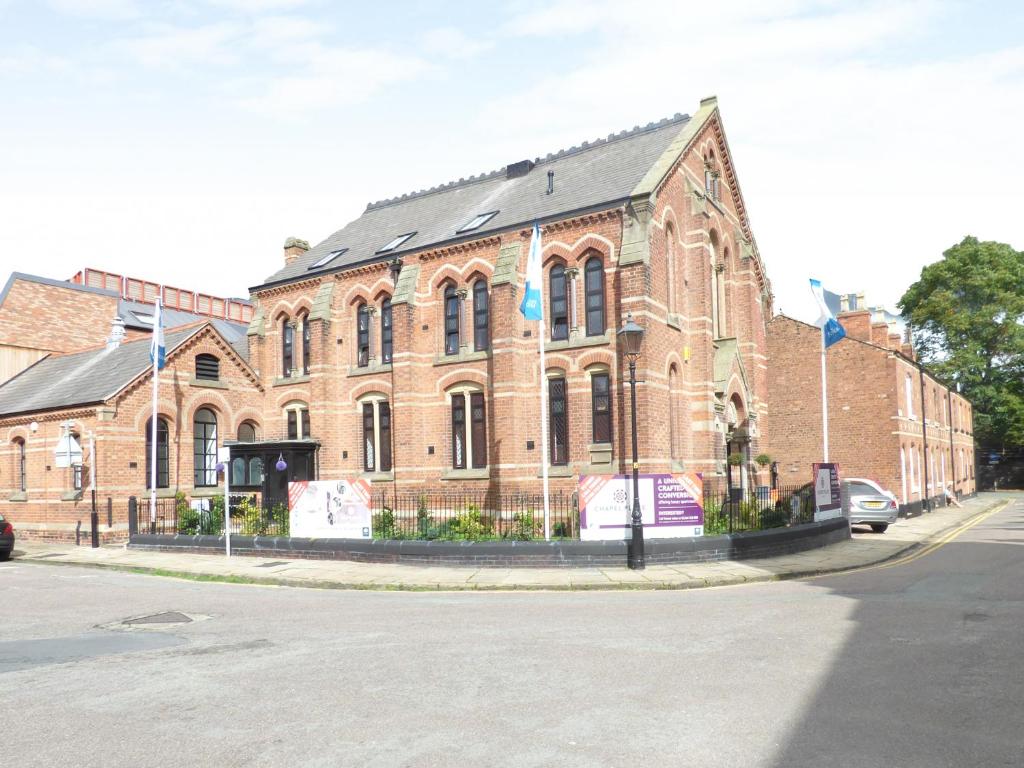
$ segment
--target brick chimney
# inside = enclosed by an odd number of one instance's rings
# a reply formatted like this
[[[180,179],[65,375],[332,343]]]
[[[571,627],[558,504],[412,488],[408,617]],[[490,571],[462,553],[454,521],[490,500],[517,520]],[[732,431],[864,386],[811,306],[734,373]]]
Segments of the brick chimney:
[[[908,357],[912,360],[916,360],[915,352],[911,343],[909,342],[904,342],[902,345],[900,350],[904,356]]]
[[[888,343],[887,345],[890,350],[897,351],[901,350],[902,336],[898,333],[889,333],[888,338]]]
[[[883,321],[881,322],[873,322],[871,325],[871,341],[878,346],[888,349],[888,341],[889,333],[888,324]]]
[[[286,266],[293,263],[296,259],[310,249],[310,245],[307,241],[294,237],[288,237],[284,244],[284,257]]]
[[[850,311],[842,312],[836,317],[846,331],[847,336],[852,339],[870,342],[872,340],[871,317],[872,313],[868,310],[852,310]]]

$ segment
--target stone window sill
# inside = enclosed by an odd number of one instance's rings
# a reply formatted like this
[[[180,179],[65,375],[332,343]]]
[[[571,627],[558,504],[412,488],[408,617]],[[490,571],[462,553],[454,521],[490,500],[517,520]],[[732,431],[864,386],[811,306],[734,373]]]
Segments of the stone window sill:
[[[381,483],[394,482],[395,478],[393,470],[388,472],[364,472],[359,474],[360,478],[368,480],[372,483]]]
[[[303,376],[282,377],[278,377],[274,379],[272,386],[277,387],[287,386],[295,384],[307,383],[311,380],[309,375],[301,375]]]
[[[28,502],[28,497],[27,492],[15,492],[9,497],[9,501],[14,502]]]
[[[596,336],[587,336],[577,335],[566,340],[549,341],[545,343],[545,351],[549,352],[606,345],[611,342],[610,331],[606,331],[604,334]]]
[[[348,377],[357,377],[383,373],[390,373],[392,370],[392,363],[385,364],[375,364],[359,367],[349,368]]]
[[[573,477],[575,473],[570,465],[548,466],[548,476],[558,478],[569,477]],[[537,477],[542,477],[542,473],[538,470]]]
[[[190,495],[193,498],[211,498],[217,496],[223,495],[223,486],[215,486],[213,487],[201,487],[193,489]]]
[[[452,469],[443,474],[440,479],[445,481],[460,480],[486,480],[490,479],[490,472],[489,468],[480,468],[476,469]]]
[[[477,361],[489,359],[491,355],[490,349],[484,350],[468,352],[461,352],[456,355],[442,355],[436,356],[433,365],[438,366]]]
[[[189,385],[195,387],[203,388],[224,389],[224,390],[228,389],[228,383],[218,380],[210,380],[198,379],[193,377],[189,382]]]
[[[666,322],[668,326],[677,330],[682,331],[682,319],[680,314],[670,313],[667,317]]]
[[[164,488],[158,488],[156,494],[157,499],[175,498],[177,492],[176,489]],[[136,494],[140,508],[144,504],[148,505],[150,494],[150,489],[145,488]]]
[[[74,490],[61,493],[60,501],[80,501],[83,497],[83,492],[79,490]]]

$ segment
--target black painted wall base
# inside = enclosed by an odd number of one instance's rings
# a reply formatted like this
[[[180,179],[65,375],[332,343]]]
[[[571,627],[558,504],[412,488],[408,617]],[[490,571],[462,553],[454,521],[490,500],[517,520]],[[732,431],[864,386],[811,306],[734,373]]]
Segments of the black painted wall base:
[[[625,566],[627,545],[625,541],[563,541],[545,542],[499,541],[477,542],[368,540],[231,536],[232,554],[247,556],[323,559],[427,565],[450,565],[484,567],[562,567]],[[849,523],[844,517],[795,527],[717,536],[675,539],[649,539],[646,543],[647,564],[677,564],[725,560],[736,560],[783,555],[822,547],[851,538]],[[136,534],[130,537],[130,549],[217,554],[224,554],[225,544],[223,536],[205,536]]]

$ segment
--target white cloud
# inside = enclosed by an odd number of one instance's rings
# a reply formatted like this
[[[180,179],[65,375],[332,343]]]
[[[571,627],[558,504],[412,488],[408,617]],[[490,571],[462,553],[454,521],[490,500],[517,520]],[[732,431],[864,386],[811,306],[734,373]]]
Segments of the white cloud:
[[[137,18],[141,15],[140,8],[136,0],[48,0],[49,6],[60,12],[78,17],[111,20],[121,20]]]
[[[429,30],[423,35],[422,42],[424,50],[428,53],[456,60],[473,58],[484,52],[493,48],[493,41],[469,36],[457,28],[451,27],[442,27]]]
[[[145,35],[121,41],[118,45],[132,58],[143,66],[154,69],[179,70],[195,65],[215,65],[220,66],[238,63],[241,59],[241,53],[235,44],[245,33],[244,26],[233,22],[221,22],[195,27],[182,27],[167,25],[156,26]]]
[[[230,9],[236,11],[257,14],[266,12],[292,9],[307,5],[308,0],[208,0],[211,5]]]

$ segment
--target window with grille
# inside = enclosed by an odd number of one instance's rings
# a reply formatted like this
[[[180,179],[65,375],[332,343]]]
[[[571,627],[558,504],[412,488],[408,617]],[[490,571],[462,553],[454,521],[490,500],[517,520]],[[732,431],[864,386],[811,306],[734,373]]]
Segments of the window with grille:
[[[465,398],[463,393],[459,393],[452,398],[452,443],[453,469],[463,469],[467,468],[466,455],[466,419]]]
[[[450,285],[445,288],[444,297],[445,329],[445,355],[458,355],[460,345],[459,298],[454,286]]]
[[[294,365],[294,328],[286,318],[282,322],[282,377],[286,378],[291,376],[291,372]]]
[[[217,422],[215,414],[210,409],[202,408],[195,413],[193,428],[194,450],[194,487],[212,487],[217,485]]]
[[[564,265],[557,264],[551,269],[549,278],[550,290],[551,340],[563,340],[568,339],[569,322],[568,311],[568,288]]]
[[[594,443],[611,443],[612,437],[610,380],[609,373],[596,373],[591,376],[592,400],[592,439]],[[669,414],[669,419],[673,418],[673,414]]]
[[[374,472],[377,468],[377,456],[376,449],[377,435],[375,427],[376,420],[374,412],[375,410],[373,403],[364,403],[362,408],[363,412],[363,433],[364,455],[364,471],[369,472]]]
[[[201,354],[196,356],[195,363],[195,377],[199,380],[204,380],[217,381],[219,378],[219,359],[213,355],[207,354]]]
[[[363,459],[363,468],[365,472],[390,472],[392,468],[391,419],[389,402],[378,395],[362,403]]]
[[[357,366],[362,367],[368,366],[369,361],[370,342],[369,339],[369,309],[366,304],[361,304],[357,311]]]
[[[568,464],[568,430],[566,382],[564,378],[548,379],[549,399],[550,464],[555,466]]]
[[[381,306],[381,355],[382,363],[387,364],[392,362],[393,350],[393,328],[391,298],[385,298]]]
[[[489,343],[489,308],[488,303],[489,299],[487,285],[485,281],[481,279],[475,282],[473,289],[474,344],[474,350],[481,351],[488,349]]]
[[[157,443],[156,488],[169,488],[169,472],[168,425],[165,419],[157,418]],[[152,417],[147,421],[146,432],[146,489],[152,488]]]
[[[487,464],[487,451],[484,397],[482,393],[477,392],[470,394],[472,447],[472,468],[484,468]]]
[[[592,257],[586,262],[585,269],[586,335],[591,336],[602,335],[605,331],[605,306],[604,273],[602,260],[597,257]]]

